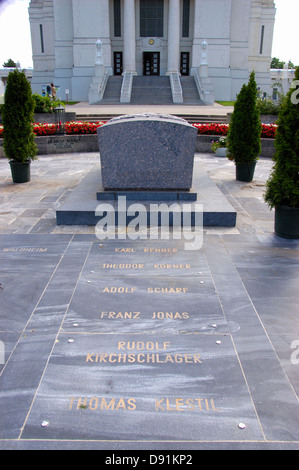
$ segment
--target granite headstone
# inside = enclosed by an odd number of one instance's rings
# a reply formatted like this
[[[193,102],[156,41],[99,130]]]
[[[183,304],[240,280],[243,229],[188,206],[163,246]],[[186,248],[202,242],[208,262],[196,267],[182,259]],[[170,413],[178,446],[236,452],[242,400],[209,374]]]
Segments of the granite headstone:
[[[193,167],[197,130],[186,121],[176,116],[148,113],[144,114],[127,115],[114,118],[104,125],[98,128],[98,136],[102,174],[102,183],[105,190],[115,189],[120,190],[189,190],[192,186]]]

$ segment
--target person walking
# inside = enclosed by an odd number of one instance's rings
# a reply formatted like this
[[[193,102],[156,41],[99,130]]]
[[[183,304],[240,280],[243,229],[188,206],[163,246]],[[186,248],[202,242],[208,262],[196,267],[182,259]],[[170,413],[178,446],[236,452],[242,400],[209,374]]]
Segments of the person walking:
[[[51,83],[51,89],[52,99],[55,100],[56,96],[56,91],[55,87],[53,83]]]

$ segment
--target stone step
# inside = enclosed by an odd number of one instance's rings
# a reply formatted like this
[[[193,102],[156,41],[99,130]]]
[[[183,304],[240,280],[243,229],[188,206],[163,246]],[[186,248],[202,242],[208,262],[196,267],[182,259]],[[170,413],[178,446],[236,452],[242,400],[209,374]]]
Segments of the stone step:
[[[185,115],[176,113],[175,115],[184,119],[188,122],[191,123],[226,123],[227,121],[226,115],[199,115],[201,114],[195,115]],[[95,122],[100,121],[107,121],[115,117],[125,114],[129,114],[126,107],[126,112],[119,114],[76,114],[76,120],[79,121]]]
[[[120,97],[122,82],[122,76],[110,76],[108,79],[105,90],[103,98],[101,102],[101,104],[116,104],[120,103]]]
[[[170,84],[169,77],[153,76],[139,76],[133,78],[133,83],[131,99],[131,104],[158,104],[162,105],[169,104],[173,104]]]
[[[199,105],[203,105],[203,103],[201,99],[200,98],[194,78],[192,77],[187,76],[187,77],[182,76],[180,77],[183,94],[183,103],[186,104]]]

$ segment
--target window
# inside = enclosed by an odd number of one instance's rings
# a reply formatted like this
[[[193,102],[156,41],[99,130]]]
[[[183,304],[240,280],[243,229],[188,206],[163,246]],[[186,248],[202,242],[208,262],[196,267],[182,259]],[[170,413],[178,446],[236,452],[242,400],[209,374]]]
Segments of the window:
[[[120,0],[114,0],[114,36],[117,37],[121,37],[121,7]]]
[[[164,6],[164,0],[140,0],[140,37],[163,37],[163,28]]]
[[[190,10],[190,0],[183,0],[183,9],[182,28],[182,37],[189,37],[189,28]]]
[[[44,50],[44,46],[43,31],[43,25],[41,24],[39,25],[40,31],[40,39],[41,47],[41,51],[42,53],[46,52]]]
[[[263,54],[263,49],[264,37],[264,33],[265,27],[266,26],[262,25],[261,32],[260,47],[260,54]]]

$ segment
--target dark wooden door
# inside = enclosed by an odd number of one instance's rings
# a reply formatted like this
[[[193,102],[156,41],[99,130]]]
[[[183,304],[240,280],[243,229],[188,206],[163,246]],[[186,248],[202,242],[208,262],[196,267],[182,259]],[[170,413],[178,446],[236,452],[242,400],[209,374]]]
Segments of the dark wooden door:
[[[160,53],[158,52],[144,52],[143,55],[143,74],[146,75],[160,75]]]
[[[188,76],[189,74],[189,52],[181,52],[181,64],[180,69],[181,75]]]
[[[122,52],[114,52],[114,75],[121,75],[123,71],[123,65],[122,56]]]

